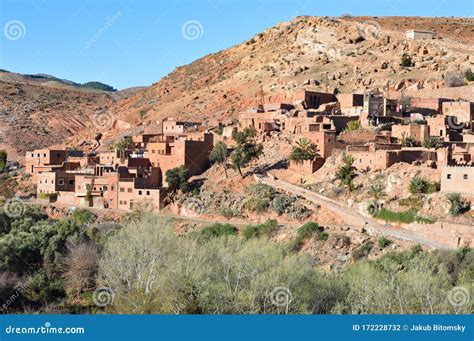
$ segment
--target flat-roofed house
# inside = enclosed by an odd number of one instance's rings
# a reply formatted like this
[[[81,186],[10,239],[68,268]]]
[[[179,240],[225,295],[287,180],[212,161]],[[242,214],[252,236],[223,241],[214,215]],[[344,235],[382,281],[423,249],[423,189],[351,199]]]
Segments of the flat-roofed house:
[[[409,39],[417,40],[422,39],[433,39],[436,35],[436,33],[432,31],[426,30],[412,29],[406,31],[406,38]]]

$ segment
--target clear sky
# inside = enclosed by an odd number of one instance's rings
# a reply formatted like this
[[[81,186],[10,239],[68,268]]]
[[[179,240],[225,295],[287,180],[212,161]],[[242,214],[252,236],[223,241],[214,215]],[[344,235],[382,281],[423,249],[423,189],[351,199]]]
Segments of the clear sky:
[[[187,64],[200,57],[245,41],[266,28],[299,15],[338,16],[342,14],[378,16],[449,16],[472,17],[474,13],[474,0],[250,0],[80,0],[0,0],[0,21],[2,32],[0,39],[0,68],[15,72],[30,74],[45,73],[79,82],[98,80],[120,89],[133,86],[152,84],[178,66]]]

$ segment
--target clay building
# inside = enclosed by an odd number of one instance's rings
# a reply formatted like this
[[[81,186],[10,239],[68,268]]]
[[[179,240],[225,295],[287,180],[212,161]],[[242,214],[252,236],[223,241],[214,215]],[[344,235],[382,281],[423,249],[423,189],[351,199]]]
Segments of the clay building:
[[[448,193],[459,193],[463,194],[474,195],[474,166],[447,166],[442,169],[441,180],[441,191]]]
[[[433,39],[436,35],[436,33],[432,31],[415,29],[411,29],[406,31],[406,37],[407,39],[416,40],[428,39],[429,40]]]

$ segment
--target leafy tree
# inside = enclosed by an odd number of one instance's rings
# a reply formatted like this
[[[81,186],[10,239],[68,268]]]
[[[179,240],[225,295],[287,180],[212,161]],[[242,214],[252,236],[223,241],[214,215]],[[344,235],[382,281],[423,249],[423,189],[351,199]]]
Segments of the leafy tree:
[[[447,196],[447,198],[450,204],[450,208],[449,211],[451,215],[456,216],[461,214],[470,210],[470,203],[464,200],[459,193],[452,193]]]
[[[296,143],[292,150],[289,158],[290,160],[300,164],[304,161],[313,161],[317,154],[317,146],[309,141],[307,138],[300,138]]]
[[[182,190],[180,191],[186,192],[189,188],[188,181],[190,177],[189,170],[186,166],[182,165],[183,166],[176,167],[167,171],[165,175],[169,188],[173,191]]]
[[[353,165],[355,161],[354,157],[349,154],[344,154],[343,159],[343,165],[338,168],[335,175],[336,179],[340,181],[342,185],[348,189],[350,191],[354,190],[354,187],[353,180],[355,177],[355,168]]]
[[[233,137],[237,145],[235,149],[231,155],[231,159],[233,168],[239,171],[239,173],[243,178],[242,168],[247,166],[252,160],[258,159],[263,152],[263,145],[256,142],[256,130],[253,128],[246,128],[240,132],[234,132]]]
[[[0,171],[1,171],[6,167],[7,159],[7,152],[4,150],[0,150]]]
[[[210,161],[213,163],[220,165],[224,170],[226,178],[228,177],[227,170],[228,150],[227,146],[224,142],[220,141],[214,145],[214,147],[209,156]]]
[[[126,136],[122,138],[115,146],[119,151],[120,152],[120,156],[121,162],[124,162],[125,158],[125,153],[126,151],[132,143],[132,139],[130,136]]]
[[[151,313],[184,314],[188,313],[237,314],[262,313],[277,314],[300,313],[329,313],[343,293],[343,287],[330,281],[331,276],[324,276],[314,268],[309,259],[303,256],[289,255],[285,249],[276,245],[264,238],[245,239],[231,235],[226,238],[216,238],[209,242],[199,243],[193,238],[177,237],[167,221],[152,217],[148,217],[139,223],[126,226],[107,241],[100,263],[100,277],[105,285],[112,287],[116,293],[114,303],[109,309],[118,313]]]
[[[423,143],[423,147],[429,149],[436,149],[441,148],[443,144],[439,137],[435,136],[428,136],[430,137],[426,137]]]

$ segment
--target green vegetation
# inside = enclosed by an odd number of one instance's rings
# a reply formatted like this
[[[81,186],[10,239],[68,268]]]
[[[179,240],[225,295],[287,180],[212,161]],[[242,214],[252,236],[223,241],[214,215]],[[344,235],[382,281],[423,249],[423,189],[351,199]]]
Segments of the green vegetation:
[[[120,153],[120,156],[121,162],[124,162],[125,158],[125,153],[126,151],[132,143],[132,137],[128,136],[126,136],[122,138],[114,147],[118,149]]]
[[[375,216],[376,218],[381,219],[387,222],[394,222],[398,223],[409,224],[415,222],[427,224],[431,224],[435,222],[435,220],[431,218],[426,217],[418,216],[416,211],[411,209],[405,211],[397,212],[391,211],[382,207]]]
[[[350,132],[355,131],[361,130],[362,126],[361,127],[361,122],[358,120],[352,120],[354,121],[349,121],[345,130],[346,131]]]
[[[222,167],[224,170],[226,178],[228,177],[227,169],[228,151],[227,145],[224,142],[220,141],[214,145],[214,147],[209,156],[209,160],[213,163],[214,163]]]
[[[301,248],[305,241],[314,236],[317,236],[318,240],[327,240],[328,234],[324,232],[324,228],[318,224],[314,222],[308,222],[298,228],[296,237],[294,239],[291,243],[291,250],[297,251]]]
[[[470,82],[473,81],[474,81],[474,74],[471,69],[467,69],[464,73],[464,76],[466,80]]]
[[[409,186],[409,192],[412,194],[428,194],[433,193],[439,191],[439,184],[437,183],[431,182],[428,180],[424,178],[417,176],[411,179]]]
[[[111,92],[113,92],[117,91],[116,89],[106,84],[99,82],[95,81],[91,81],[83,84],[81,84],[81,87],[100,90]]]
[[[6,166],[7,160],[7,152],[4,150],[0,150],[0,171],[3,171]]]
[[[392,243],[392,241],[385,237],[381,236],[378,240],[378,243],[379,247],[384,248],[388,246]]]
[[[404,137],[402,140],[402,146],[405,147],[413,147],[417,146],[417,142],[416,141],[413,137],[409,136],[408,137]]]
[[[375,184],[371,185],[368,193],[370,196],[376,200],[380,199],[381,197],[385,196],[385,193],[383,189],[382,185],[377,183],[378,184]]]
[[[300,164],[306,161],[313,161],[317,154],[317,148],[315,144],[311,143],[308,139],[304,138],[300,138],[296,143],[291,152],[289,159],[294,162]]]
[[[183,166],[176,167],[172,169],[167,170],[165,176],[166,181],[169,187],[172,191],[182,190],[180,191],[185,192],[189,190],[189,185],[188,181],[190,177],[189,170],[186,166],[182,165]]]
[[[294,202],[298,199],[294,196],[292,196],[285,194],[276,194],[272,202],[272,207],[275,212],[276,212],[280,215],[286,213],[290,213],[293,207],[294,207]]]
[[[470,210],[471,207],[469,202],[463,199],[459,193],[452,193],[447,196],[447,198],[450,204],[449,213],[454,216],[456,216],[464,213]]]
[[[353,182],[354,177],[355,179],[355,168],[353,165],[355,161],[354,157],[348,154],[344,154],[343,159],[343,165],[338,168],[335,175],[336,179],[340,181],[341,185],[345,187],[350,191],[353,191],[355,188]]]
[[[371,242],[366,242],[361,245],[352,252],[352,257],[356,260],[366,257],[369,255],[373,247],[373,243]]]
[[[248,225],[242,229],[242,235],[245,239],[249,239],[256,238],[264,236],[268,238],[270,238],[278,228],[278,224],[276,220],[272,220],[270,219],[265,222],[265,223],[254,225]]]
[[[411,56],[406,53],[404,53],[401,58],[401,66],[404,67],[404,68],[413,66],[414,64],[412,59]]]
[[[263,152],[263,145],[256,142],[256,130],[253,128],[246,128],[240,132],[234,132],[233,137],[237,145],[230,157],[232,164],[233,168],[237,170],[243,179],[242,168],[247,166],[252,160],[258,159]]]
[[[435,136],[429,136],[428,138],[427,136],[423,142],[423,147],[429,149],[438,149],[442,147],[443,145],[443,144],[439,137]]]
[[[206,227],[197,232],[197,236],[198,240],[203,241],[207,241],[216,238],[224,236],[236,235],[237,233],[237,229],[236,227],[229,224],[221,224],[217,223]]]
[[[70,313],[197,314],[392,314],[469,314],[474,308],[472,299],[455,308],[448,300],[450,291],[455,287],[463,287],[470,293],[474,288],[474,251],[466,246],[455,251],[443,250],[423,251],[419,246],[405,252],[389,252],[377,260],[366,260],[373,247],[373,243],[363,243],[351,254],[356,262],[338,271],[323,272],[317,269],[312,258],[267,239],[276,229],[276,221],[271,221],[248,228],[248,235],[237,236],[235,226],[224,224],[215,224],[190,235],[178,236],[173,229],[172,221],[146,214],[122,226],[114,223],[97,223],[94,215],[84,210],[78,210],[64,219],[52,220],[37,209],[26,206],[23,215],[14,219],[0,213],[0,301],[9,303],[2,306],[2,313]],[[92,289],[103,286],[109,287],[115,292],[113,303],[104,308],[95,306],[91,299]],[[298,237],[324,239],[328,236],[315,223],[307,223],[298,230]],[[282,304],[275,305],[271,296],[276,287],[286,288],[279,300]],[[378,242],[379,247],[387,247],[389,243],[380,238]],[[13,295],[18,295],[15,300],[9,300]]]

